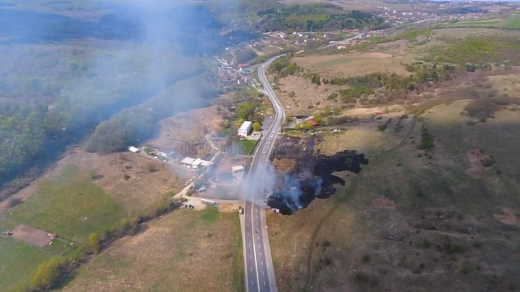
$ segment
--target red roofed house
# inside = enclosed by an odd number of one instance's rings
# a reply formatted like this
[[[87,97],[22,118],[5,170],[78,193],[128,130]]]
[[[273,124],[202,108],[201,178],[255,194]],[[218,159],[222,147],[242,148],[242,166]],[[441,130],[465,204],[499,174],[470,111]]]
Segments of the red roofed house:
[[[311,119],[311,120],[306,121],[309,123],[314,127],[318,126],[320,124],[315,121]]]

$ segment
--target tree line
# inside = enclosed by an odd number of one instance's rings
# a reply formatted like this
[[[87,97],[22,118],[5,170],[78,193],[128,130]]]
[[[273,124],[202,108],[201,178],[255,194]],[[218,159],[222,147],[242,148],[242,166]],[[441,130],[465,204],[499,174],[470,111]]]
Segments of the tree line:
[[[261,29],[265,31],[274,31],[278,30],[287,31],[320,31],[349,29],[371,27],[375,27],[384,25],[384,20],[369,13],[354,10],[347,13],[343,12],[341,7],[330,4],[315,4],[313,5],[296,5],[259,11],[257,14],[261,17],[260,24]]]

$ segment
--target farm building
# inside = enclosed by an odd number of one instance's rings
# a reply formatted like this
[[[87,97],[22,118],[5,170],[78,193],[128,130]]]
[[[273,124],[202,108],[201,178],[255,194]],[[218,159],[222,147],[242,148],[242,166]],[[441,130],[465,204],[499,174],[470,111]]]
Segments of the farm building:
[[[246,137],[250,134],[252,127],[252,122],[250,121],[245,121],[240,127],[238,130],[238,135],[242,137]]]
[[[201,166],[207,166],[211,163],[208,161],[206,161],[199,158],[195,159],[194,158],[186,157],[181,162],[181,164],[189,168],[193,168],[196,169]]]
[[[242,165],[236,165],[238,166],[233,166],[232,169],[232,173],[235,174],[244,172],[245,169],[244,168]]]

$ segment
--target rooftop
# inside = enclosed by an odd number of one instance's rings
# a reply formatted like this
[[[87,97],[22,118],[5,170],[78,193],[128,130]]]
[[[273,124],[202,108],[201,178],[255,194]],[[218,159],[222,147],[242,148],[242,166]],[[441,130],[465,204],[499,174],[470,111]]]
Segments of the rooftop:
[[[251,126],[252,122],[250,121],[246,121],[240,126],[239,131],[240,129],[242,130],[246,130]]]

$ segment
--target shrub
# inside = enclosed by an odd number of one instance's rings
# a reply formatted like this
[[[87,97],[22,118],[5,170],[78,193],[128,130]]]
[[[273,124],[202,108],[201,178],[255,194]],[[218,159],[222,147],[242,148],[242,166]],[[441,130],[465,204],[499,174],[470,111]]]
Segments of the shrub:
[[[138,223],[138,219],[136,218],[124,218],[120,220],[119,225],[119,231],[121,235],[128,235],[126,234],[132,235],[136,234],[138,231],[139,224]]]
[[[47,290],[51,288],[62,275],[61,266],[64,260],[60,258],[53,258],[41,264],[40,264],[33,278],[33,285],[36,289],[41,290]]]
[[[155,218],[163,214],[168,211],[171,205],[171,202],[169,198],[162,198],[162,199],[158,201],[149,209],[148,216],[152,218]]]
[[[338,94],[339,93],[333,92],[335,93],[331,93],[327,98],[327,100],[337,100]]]
[[[434,146],[434,141],[433,137],[429,132],[427,128],[423,126],[421,136],[421,140],[420,144],[417,145],[417,148],[421,150],[428,150],[433,148]]]
[[[447,243],[444,245],[444,249],[447,253],[451,254],[456,253],[462,253],[464,252],[464,248],[461,245],[457,244],[453,244]]]
[[[365,253],[362,257],[362,261],[366,263],[370,262],[371,258],[370,255],[366,254]]]
[[[89,241],[91,249],[94,254],[98,254],[100,249],[100,239],[97,233],[91,233],[89,236]]]
[[[332,264],[332,260],[328,257],[327,256],[324,260],[324,264],[327,266],[330,266]]]
[[[471,101],[465,106],[464,110],[468,112],[468,115],[472,116],[483,115],[487,117],[488,117],[496,111],[498,107],[494,100],[490,99],[477,99]]]
[[[331,246],[331,242],[327,240],[324,240],[322,245],[325,247],[327,247]]]
[[[427,240],[425,238],[421,244],[421,247],[426,248],[430,248],[432,246],[430,242]]]
[[[148,162],[147,168],[149,171],[149,172],[153,173],[159,171],[159,170],[156,164],[152,162],[150,162],[149,164]]]
[[[478,242],[474,242],[473,246],[478,249],[482,248],[482,243],[477,241]]]
[[[368,276],[364,274],[359,273],[355,275],[356,282],[357,281],[361,283],[367,283],[369,280]]]
[[[387,128],[387,124],[382,124],[384,125],[379,125],[378,128],[379,131],[385,131]]]

